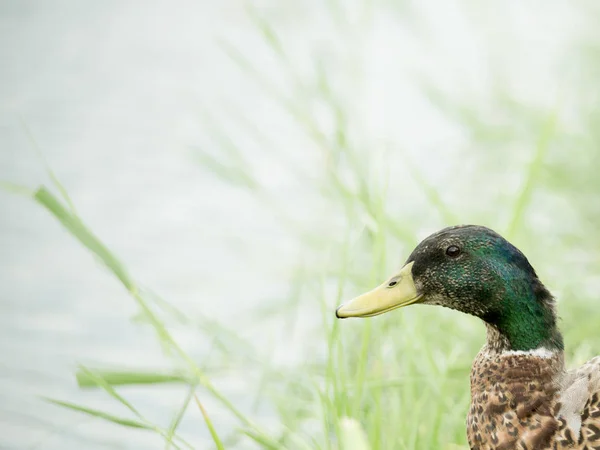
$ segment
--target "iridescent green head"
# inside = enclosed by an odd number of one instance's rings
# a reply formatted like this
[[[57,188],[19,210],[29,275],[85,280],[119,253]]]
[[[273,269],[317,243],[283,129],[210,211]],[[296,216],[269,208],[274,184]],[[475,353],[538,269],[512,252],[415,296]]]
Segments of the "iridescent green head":
[[[562,348],[562,338],[556,327],[556,317],[553,298],[541,281],[523,253],[494,231],[481,226],[467,225],[446,228],[424,239],[413,251],[402,270],[379,287],[341,306],[336,313],[339,318],[372,316],[413,303],[440,305],[479,317],[496,333],[495,342],[487,342],[492,346],[515,350],[529,350],[542,347],[550,349]]]

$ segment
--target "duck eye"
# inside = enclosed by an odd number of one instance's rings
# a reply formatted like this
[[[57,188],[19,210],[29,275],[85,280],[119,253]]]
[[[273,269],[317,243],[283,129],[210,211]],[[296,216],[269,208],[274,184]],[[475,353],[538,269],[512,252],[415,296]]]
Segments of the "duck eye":
[[[457,257],[460,253],[461,251],[459,247],[455,245],[450,245],[446,250],[446,255],[450,256],[451,257]]]

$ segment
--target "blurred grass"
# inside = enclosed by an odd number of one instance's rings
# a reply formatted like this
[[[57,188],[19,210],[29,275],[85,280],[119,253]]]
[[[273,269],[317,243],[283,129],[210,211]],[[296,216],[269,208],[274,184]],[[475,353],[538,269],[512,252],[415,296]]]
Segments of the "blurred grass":
[[[386,153],[375,144],[366,149],[357,139],[353,123],[326,67],[316,60],[313,77],[299,75],[277,30],[257,9],[249,8],[250,19],[286,75],[288,91],[278,86],[232,43],[224,40],[220,44],[246,78],[253,79],[305,135],[321,158],[320,172],[311,179],[301,178],[307,190],[315,190],[341,218],[346,232],[327,240],[294,219],[254,172],[242,148],[210,114],[204,117],[218,154],[195,149],[199,165],[222,182],[251,192],[289,227],[310,252],[322,254],[322,266],[298,269],[291,294],[281,309],[263,308],[278,316],[294,316],[298,303],[307,297],[318,299],[307,307],[315,315],[320,312],[320,331],[314,335],[320,351],[307,361],[289,370],[278,369],[249,350],[250,357],[234,361],[240,373],[251,368],[262,372],[261,384],[247,387],[249,394],[271,407],[278,425],[267,427],[253,421],[251,411],[242,411],[213,385],[213,381],[175,340],[169,329],[170,318],[185,326],[198,327],[226,340],[237,340],[235,333],[217,324],[199,323],[140,287],[124,265],[84,224],[55,175],[51,177],[62,199],[43,186],[34,193],[20,187],[10,187],[22,194],[29,194],[102,262],[131,295],[140,308],[141,322],[152,326],[162,347],[172,356],[177,370],[170,373],[79,368],[76,376],[80,387],[101,389],[130,415],[123,417],[54,398],[47,401],[122,426],[144,429],[156,433],[172,448],[193,448],[177,429],[199,384],[239,423],[234,435],[251,440],[257,448],[350,450],[441,449],[467,448],[464,423],[469,400],[468,375],[472,358],[484,341],[483,328],[472,318],[438,308],[426,312],[420,307],[365,321],[339,323],[334,317],[334,308],[346,295],[375,285],[398,263],[397,254],[408,254],[423,229],[435,224],[437,228],[477,216],[469,210],[458,211],[407,152],[397,152],[406,164],[410,185],[423,196],[423,210],[435,212],[434,221],[424,211],[422,220],[409,224],[394,214],[393,199],[402,198],[397,187],[390,187],[390,167],[377,171],[372,162],[378,155],[387,161]],[[423,91],[449,122],[469,131],[464,156],[471,157],[476,146],[490,149],[488,154],[477,153],[477,181],[483,185],[490,175],[499,175],[498,161],[509,161],[512,173],[518,172],[519,187],[512,186],[509,200],[496,206],[506,223],[491,217],[490,225],[511,237],[530,257],[544,279],[550,278],[550,287],[561,292],[560,312],[570,360],[580,362],[598,351],[600,346],[593,306],[596,292],[591,285],[585,286],[585,278],[600,268],[600,251],[590,257],[591,265],[585,270],[575,262],[570,268],[561,263],[568,246],[587,250],[600,248],[600,239],[595,231],[600,220],[600,206],[592,201],[600,188],[597,172],[599,134],[597,109],[581,109],[583,130],[575,134],[558,119],[562,110],[543,110],[515,99],[509,92],[493,91],[490,105],[470,104],[423,82]],[[168,426],[153,424],[117,390],[125,385],[179,383],[189,386],[188,395]],[[579,229],[561,228],[558,224],[545,235],[533,224],[542,214],[557,222],[568,219],[546,206],[553,196],[564,196]],[[200,401],[194,397],[216,449],[226,448],[226,441]],[[568,144],[577,144],[593,163],[569,156],[561,149]],[[315,98],[331,120],[327,128],[317,120],[312,102]],[[525,162],[502,149],[517,142],[526,153]],[[253,136],[263,144],[269,140],[253,129]],[[597,49],[588,60],[600,67]],[[231,347],[224,343],[218,350],[226,353]],[[336,2],[331,2],[332,12],[342,7]]]

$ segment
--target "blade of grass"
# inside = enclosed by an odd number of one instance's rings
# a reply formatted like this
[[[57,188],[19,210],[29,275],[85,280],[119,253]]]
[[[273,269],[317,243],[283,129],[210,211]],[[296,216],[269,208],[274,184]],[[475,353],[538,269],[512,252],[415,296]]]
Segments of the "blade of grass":
[[[34,199],[45,208],[60,221],[62,225],[86,247],[102,260],[102,261],[119,279],[128,290],[132,290],[135,285],[123,266],[97,238],[90,232],[76,215],[65,208],[56,198],[52,193],[42,186],[34,193]]]
[[[239,431],[266,449],[277,450],[287,450],[280,443],[266,436],[251,429],[240,429]]]
[[[36,193],[28,187],[9,182],[4,181],[0,181],[0,189],[4,190],[8,192],[26,196],[31,197]]]
[[[41,397],[44,401],[75,411],[79,412],[126,427],[136,428],[150,430],[154,430],[154,427],[142,421],[119,417],[99,410],[94,409],[68,402],[46,397]]]
[[[197,395],[193,395],[197,405],[201,412],[208,429],[215,444],[218,450],[224,450],[224,447],[213,425],[211,420],[202,404],[198,399]]]
[[[99,387],[105,390],[108,394],[126,407],[137,416],[141,418],[140,414],[135,407],[119,394],[116,391],[110,384],[105,381],[102,377],[88,369],[84,366],[80,364],[79,370],[83,373],[92,381]]]
[[[189,390],[187,395],[181,407],[173,419],[167,431],[166,440],[166,449],[168,450],[171,444],[172,444],[172,440],[175,436],[176,431],[183,417],[194,394],[196,386],[192,385]]]
[[[137,420],[119,417],[109,413],[95,409],[72,403],[47,397],[40,397],[45,401],[70,410],[86,414],[90,416],[104,420],[122,426],[153,431],[168,440],[175,449],[181,449],[181,446],[174,443],[168,438],[165,430],[151,423],[142,417]],[[194,449],[191,445],[179,436],[173,436],[183,445],[190,449]]]
[[[263,38],[278,57],[287,62],[287,57],[282,45],[276,33],[271,24],[260,15],[255,7],[248,3],[246,6],[246,12],[255,26],[260,32]]]
[[[110,371],[87,368],[97,376],[101,377],[106,383],[112,386],[127,385],[155,384],[174,383],[179,383],[190,384],[190,378],[177,374],[171,374],[152,372],[144,372]],[[78,370],[76,373],[76,379],[79,387],[84,388],[97,387],[97,384],[92,377],[89,376],[86,371]]]
[[[37,142],[30,128],[25,121],[23,117],[20,117],[21,124],[36,154],[41,161],[52,182],[58,190],[63,198],[67,203],[72,212],[76,212],[75,207],[66,189],[54,172],[49,164]]]
[[[257,189],[258,187],[255,181],[251,176],[234,165],[229,165],[206,153],[197,148],[193,148],[194,152],[194,157],[201,166],[209,170],[213,174],[230,183],[249,189]]]

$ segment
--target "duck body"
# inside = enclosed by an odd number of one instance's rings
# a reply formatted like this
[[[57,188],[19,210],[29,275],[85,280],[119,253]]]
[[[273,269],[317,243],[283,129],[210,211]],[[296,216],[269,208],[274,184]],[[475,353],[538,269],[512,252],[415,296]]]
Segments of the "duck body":
[[[471,449],[491,450],[526,449],[530,450],[561,449],[595,450],[600,448],[600,357],[596,357],[574,371],[564,372],[563,351],[534,350],[529,352],[495,351],[486,345],[477,356],[473,364],[471,374],[471,404],[467,419],[467,436]]]
[[[600,450],[600,356],[571,371],[565,371],[562,334],[558,330],[554,298],[539,279],[526,257],[515,247],[494,231],[481,226],[467,225],[447,228],[426,238],[415,248],[402,269],[377,288],[342,305],[336,311],[337,317],[369,317],[412,304],[440,305],[479,317],[487,327],[487,342],[476,357],[471,370],[471,403],[467,418],[467,439],[472,450]]]

